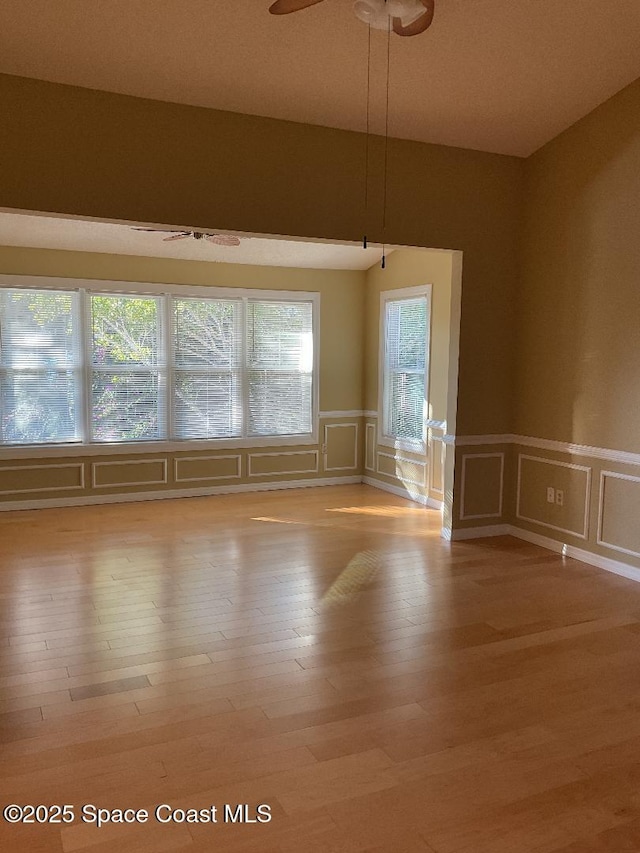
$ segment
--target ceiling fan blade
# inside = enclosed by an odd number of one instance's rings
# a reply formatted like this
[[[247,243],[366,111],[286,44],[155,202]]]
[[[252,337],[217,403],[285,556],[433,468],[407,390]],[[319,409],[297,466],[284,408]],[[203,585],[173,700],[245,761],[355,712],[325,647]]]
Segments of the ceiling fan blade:
[[[274,15],[280,15],[287,14],[305,9],[323,1],[321,0],[276,0],[269,8],[269,12]]]
[[[219,235],[206,235],[204,238],[216,245],[231,247],[236,247],[240,245],[240,240],[238,237],[231,235]]]
[[[404,37],[412,36],[420,34],[428,29],[433,21],[435,8],[435,0],[420,0],[426,11],[414,22],[404,27],[400,18],[393,18],[392,24],[394,33]]]
[[[137,227],[133,226],[132,225],[131,230],[135,230],[145,232],[159,232],[168,231],[171,229],[159,229],[153,228]]]
[[[188,233],[179,233],[177,234],[172,234],[166,237],[162,238],[164,242],[165,241],[171,241],[187,239],[191,235]]]

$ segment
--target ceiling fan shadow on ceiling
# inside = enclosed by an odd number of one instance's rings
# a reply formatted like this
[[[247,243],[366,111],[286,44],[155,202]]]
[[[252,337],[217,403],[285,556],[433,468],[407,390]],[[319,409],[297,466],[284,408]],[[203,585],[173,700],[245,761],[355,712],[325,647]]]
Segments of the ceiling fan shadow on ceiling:
[[[391,30],[397,35],[405,37],[418,35],[426,31],[433,21],[435,6],[435,0],[355,0],[353,8],[356,16],[363,22],[376,29]],[[277,0],[269,8],[269,12],[274,15],[282,15],[297,12],[324,1],[322,0]]]
[[[235,247],[239,246],[241,241],[239,237],[231,235],[189,230],[175,231],[168,229],[162,229],[138,227],[132,227],[132,230],[148,232],[164,233],[168,235],[162,238],[163,242],[181,240],[192,238],[196,240],[205,240],[219,246],[231,247]]]

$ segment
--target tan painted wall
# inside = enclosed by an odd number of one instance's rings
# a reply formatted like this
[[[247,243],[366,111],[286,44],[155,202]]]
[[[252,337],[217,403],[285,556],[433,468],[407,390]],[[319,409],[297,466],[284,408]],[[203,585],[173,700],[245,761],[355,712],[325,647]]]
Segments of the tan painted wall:
[[[139,99],[0,74],[0,207],[164,224],[348,240],[362,239],[365,138],[362,134]],[[466,434],[508,431],[511,418],[514,293],[522,196],[523,162],[516,158],[399,140],[389,140],[387,242],[394,244],[457,249],[465,252],[460,357],[459,430]],[[371,145],[370,217],[365,229],[371,242],[382,238],[382,139],[374,138]]]
[[[640,497],[639,469],[623,455],[599,458],[592,448],[640,453],[640,242],[637,235],[640,212],[640,81],[636,81],[537,152],[526,162],[525,219],[521,284],[518,299],[514,431],[517,435],[584,446],[580,455],[573,455],[570,448],[542,449],[526,442],[513,446],[508,480],[513,484],[510,518],[518,527],[606,558],[640,566],[640,540],[636,534]],[[565,490],[565,507],[546,503],[546,486]],[[544,458],[555,464],[535,463],[519,458],[526,455]],[[586,538],[576,535],[583,531],[586,503]]]
[[[640,219],[640,81],[635,82],[532,156],[526,163],[526,225],[524,230],[523,279],[520,289],[515,433],[640,453],[640,241],[637,236]]]

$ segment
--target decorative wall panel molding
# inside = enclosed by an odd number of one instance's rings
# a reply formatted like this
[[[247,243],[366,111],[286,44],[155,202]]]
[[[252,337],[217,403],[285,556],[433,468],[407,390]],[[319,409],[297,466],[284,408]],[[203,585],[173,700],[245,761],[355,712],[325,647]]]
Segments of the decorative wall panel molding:
[[[462,456],[461,490],[460,520],[476,520],[488,518],[502,518],[503,510],[504,477],[505,454],[500,452],[495,453],[478,453],[466,454]],[[499,485],[497,497],[497,504],[494,511],[475,513],[467,513],[467,473],[469,465],[469,460],[486,460],[493,459],[498,460],[499,470]]]
[[[81,490],[85,488],[84,469],[84,463],[46,464],[12,466],[0,467],[0,495],[13,494],[26,494],[42,492],[52,492]],[[43,485],[42,472],[46,472],[48,482]],[[40,471],[38,475],[33,474]]]
[[[443,454],[444,448],[444,435],[438,435],[432,430],[430,434],[428,455],[429,459],[429,491],[440,496],[444,496],[444,458]]]
[[[106,462],[93,462],[91,466],[93,488],[112,488],[138,486],[159,485],[167,485],[167,458],[157,458],[155,459],[133,460]]]
[[[367,423],[365,427],[365,459],[364,464],[365,470],[375,472],[376,433],[376,424]]]
[[[426,463],[419,460],[381,451],[377,451],[377,473],[384,476],[389,476],[401,481],[401,482],[423,487],[426,485]],[[387,459],[392,461],[392,468],[396,469],[392,472],[383,470],[384,462],[381,466],[381,459]],[[420,472],[417,477],[410,476],[409,471],[413,467]],[[405,467],[406,471],[398,470],[398,464]]]
[[[621,482],[627,484],[637,484],[638,492],[635,498],[635,504],[640,504],[640,477],[609,471],[602,471],[600,475],[600,484],[598,501],[597,544],[640,559],[640,549],[628,547],[623,543],[608,541],[605,537],[605,529],[607,511],[606,500],[606,481],[609,480]],[[639,539],[637,521],[638,515],[634,507],[634,501],[631,493],[633,489],[628,488],[628,495],[620,496],[622,504],[618,511],[628,517],[624,532],[628,536],[635,539]]]
[[[588,531],[589,505],[591,486],[591,468],[574,464],[519,453],[518,458],[516,495],[516,518],[570,535],[583,539],[587,539]],[[585,474],[584,503],[582,518],[582,529],[578,530],[561,527],[544,520],[524,515],[521,511],[522,491],[522,461],[530,461],[538,464],[579,471]]]
[[[286,475],[295,474],[318,473],[318,450],[306,451],[295,451],[264,453],[251,453],[248,457],[248,477]],[[277,459],[288,459],[279,465],[274,461]],[[302,458],[306,458],[307,466]]]
[[[241,478],[241,455],[208,455],[203,456],[179,457],[174,459],[174,478],[176,483]]]
[[[324,426],[324,434],[325,458],[324,471],[356,470],[358,467],[359,427],[357,423],[353,423],[328,424]],[[350,459],[336,460],[349,463],[347,464],[330,464],[332,454],[337,454],[340,450],[336,447],[332,448],[332,437],[337,437],[339,433],[344,434],[345,430],[353,432],[353,438],[349,443],[349,451]]]

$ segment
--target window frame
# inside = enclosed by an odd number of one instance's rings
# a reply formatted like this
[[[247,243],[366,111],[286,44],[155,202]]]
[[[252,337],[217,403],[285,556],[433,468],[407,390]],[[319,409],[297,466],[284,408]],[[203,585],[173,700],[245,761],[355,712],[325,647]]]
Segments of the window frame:
[[[387,392],[386,355],[387,336],[386,331],[387,303],[424,298],[426,302],[428,315],[427,332],[427,339],[425,347],[425,403],[428,408],[429,400],[432,332],[432,283],[399,289],[381,291],[380,296],[379,323],[378,372],[378,445],[416,453],[425,454],[427,448],[428,414],[423,411],[422,428],[422,437],[417,440],[389,435],[386,431],[385,416],[385,396]]]
[[[209,299],[307,302],[312,304],[313,362],[312,381],[312,433],[281,436],[264,436],[228,438],[179,439],[172,438],[110,443],[86,440],[79,442],[40,444],[0,444],[0,459],[147,453],[228,448],[249,448],[317,445],[319,440],[319,423],[320,293],[316,291],[223,287],[90,279],[73,279],[53,277],[16,275],[0,275],[0,288],[35,290],[57,290],[80,293],[80,322],[87,323],[91,300],[82,295],[120,295]],[[79,372],[84,382],[84,396],[82,413],[84,433],[88,437],[89,397],[87,381],[91,371],[90,354],[84,348]],[[160,332],[171,340],[171,300],[163,299],[159,310]],[[174,366],[172,362],[164,367],[169,384],[173,381]],[[168,404],[167,427],[171,428],[173,405]]]

